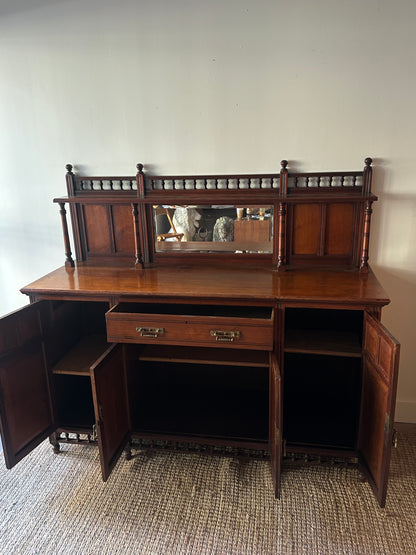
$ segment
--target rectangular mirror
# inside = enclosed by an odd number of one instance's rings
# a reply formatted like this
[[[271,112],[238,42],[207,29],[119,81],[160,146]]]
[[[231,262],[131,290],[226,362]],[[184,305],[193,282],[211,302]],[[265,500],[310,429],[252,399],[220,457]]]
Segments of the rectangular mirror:
[[[199,252],[272,253],[273,208],[269,206],[197,205],[158,205],[153,207],[153,215],[156,252]]]

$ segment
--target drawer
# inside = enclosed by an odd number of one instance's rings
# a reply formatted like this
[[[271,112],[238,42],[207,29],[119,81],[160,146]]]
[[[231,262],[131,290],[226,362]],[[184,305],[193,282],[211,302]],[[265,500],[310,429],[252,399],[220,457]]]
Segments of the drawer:
[[[108,342],[145,343],[200,346],[229,347],[268,350],[273,350],[273,307],[267,307],[167,304],[121,303],[112,308],[106,315],[107,331]]]

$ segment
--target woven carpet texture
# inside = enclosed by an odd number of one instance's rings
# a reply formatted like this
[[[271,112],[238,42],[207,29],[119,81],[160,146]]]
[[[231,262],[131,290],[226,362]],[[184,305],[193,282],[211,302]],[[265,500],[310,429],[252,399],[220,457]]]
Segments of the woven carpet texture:
[[[284,465],[281,500],[274,500],[269,461],[197,454],[172,453],[149,450],[134,451],[134,457],[127,462],[123,455],[106,484],[101,479],[97,447],[64,444],[62,453],[54,455],[47,441],[10,471],[0,462],[0,554],[75,554],[79,555],[152,554],[176,555],[181,554],[262,554],[399,554],[416,554],[416,427],[399,432],[399,446],[393,452],[388,496],[385,510],[379,507],[368,484],[359,480],[356,468],[337,465]]]

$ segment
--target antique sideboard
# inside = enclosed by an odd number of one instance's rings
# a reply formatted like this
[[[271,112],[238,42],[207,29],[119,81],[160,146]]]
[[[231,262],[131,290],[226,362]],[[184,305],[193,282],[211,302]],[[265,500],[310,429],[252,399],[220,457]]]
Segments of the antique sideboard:
[[[30,299],[30,304],[0,320],[0,421],[6,467],[11,468],[48,436],[57,453],[62,442],[88,442],[98,445],[103,479],[107,479],[124,449],[129,457],[135,440],[184,446],[196,445],[265,451],[270,456],[275,495],[279,497],[283,461],[287,453],[355,461],[373,489],[380,506],[385,505],[392,440],[400,345],[381,324],[381,311],[390,301],[367,263],[372,205],[376,198],[371,191],[372,160],[367,158],[362,171],[299,173],[289,171],[285,160],[277,174],[196,176],[147,176],[139,163],[137,176],[79,176],[67,165],[67,196],[55,199],[60,211],[66,257],[64,266],[21,289]],[[68,229],[67,208],[71,216],[75,262]]]

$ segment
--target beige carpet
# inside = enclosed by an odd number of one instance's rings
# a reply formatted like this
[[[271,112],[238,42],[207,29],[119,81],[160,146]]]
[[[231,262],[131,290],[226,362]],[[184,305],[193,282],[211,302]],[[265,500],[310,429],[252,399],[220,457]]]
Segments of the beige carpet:
[[[46,442],[10,472],[0,462],[0,553],[5,554],[101,554],[319,554],[416,554],[416,433],[415,428],[399,432],[399,448],[393,454],[391,477],[386,509],[379,508],[367,484],[358,481],[356,469],[336,466],[286,466],[282,482],[282,499],[277,501],[272,497],[270,468],[267,461],[148,451],[137,452],[131,461],[121,460],[107,483],[101,481],[97,451],[94,447],[64,446],[61,455],[54,455]]]

